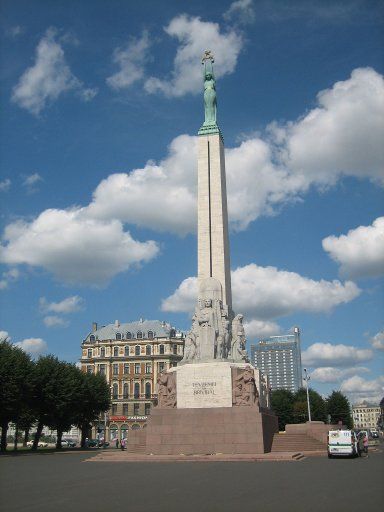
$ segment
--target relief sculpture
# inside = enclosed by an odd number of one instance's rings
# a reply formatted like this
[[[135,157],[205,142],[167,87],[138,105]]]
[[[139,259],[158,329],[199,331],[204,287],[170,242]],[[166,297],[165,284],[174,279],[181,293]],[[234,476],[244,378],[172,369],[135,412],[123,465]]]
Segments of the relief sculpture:
[[[247,367],[243,369],[239,368],[232,368],[232,398],[234,406],[259,406],[259,397],[255,381],[253,368]]]
[[[174,372],[170,373],[163,372],[159,374],[157,379],[158,389],[158,407],[163,408],[176,408],[176,375]]]

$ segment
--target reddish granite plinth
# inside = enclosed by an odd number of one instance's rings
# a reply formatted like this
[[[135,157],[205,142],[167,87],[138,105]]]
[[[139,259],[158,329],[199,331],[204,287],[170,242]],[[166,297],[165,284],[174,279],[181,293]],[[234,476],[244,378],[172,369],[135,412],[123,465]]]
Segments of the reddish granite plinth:
[[[192,454],[213,454],[217,453],[232,454],[258,454],[270,452],[274,433],[278,431],[278,424],[277,417],[268,410],[259,411],[258,407],[248,407],[219,408],[168,409],[154,408],[149,418],[146,430],[145,453],[163,455]]]

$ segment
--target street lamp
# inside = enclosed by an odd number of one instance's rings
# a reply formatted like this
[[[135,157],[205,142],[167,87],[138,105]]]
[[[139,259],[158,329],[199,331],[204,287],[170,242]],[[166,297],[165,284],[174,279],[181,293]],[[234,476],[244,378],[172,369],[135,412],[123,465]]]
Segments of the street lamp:
[[[311,412],[310,405],[309,392],[308,381],[310,380],[310,376],[308,375],[307,370],[308,369],[304,368],[304,372],[305,376],[304,375],[304,380],[306,384],[307,405],[308,413],[308,417],[310,423],[311,421]]]

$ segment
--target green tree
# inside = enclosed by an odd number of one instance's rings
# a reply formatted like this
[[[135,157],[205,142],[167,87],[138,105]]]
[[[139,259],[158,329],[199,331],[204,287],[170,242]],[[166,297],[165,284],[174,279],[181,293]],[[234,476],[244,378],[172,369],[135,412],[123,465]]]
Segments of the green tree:
[[[28,402],[30,393],[28,376],[32,370],[33,364],[30,358],[24,351],[8,342],[6,339],[0,342],[0,423],[2,431],[1,438],[0,450],[5,452],[7,445],[7,432],[9,422],[17,423],[19,412],[22,408],[22,404]]]
[[[326,421],[326,405],[325,401],[320,394],[313,390],[314,389],[309,389],[309,397],[311,412],[311,419],[314,421]],[[296,408],[294,404],[295,414],[295,422],[302,423],[308,421],[307,402],[307,397],[305,388],[301,388],[294,394],[294,400]],[[304,417],[304,410],[306,411]]]
[[[352,428],[353,424],[352,420],[350,404],[346,396],[339,391],[333,391],[330,396],[326,400],[326,407],[327,413],[330,417],[332,424],[336,424],[340,421],[349,428]]]
[[[81,429],[81,446],[85,447],[85,440],[89,433],[91,427],[91,423],[96,420],[100,413],[109,410],[110,406],[110,390],[108,385],[104,376],[99,374],[93,374],[83,373],[79,371],[81,374],[81,387],[76,416],[76,420],[75,424]]]
[[[285,430],[285,425],[294,422],[293,411],[294,396],[291,391],[283,389],[278,389],[271,392],[271,405],[273,410],[278,417],[279,427],[281,431]]]

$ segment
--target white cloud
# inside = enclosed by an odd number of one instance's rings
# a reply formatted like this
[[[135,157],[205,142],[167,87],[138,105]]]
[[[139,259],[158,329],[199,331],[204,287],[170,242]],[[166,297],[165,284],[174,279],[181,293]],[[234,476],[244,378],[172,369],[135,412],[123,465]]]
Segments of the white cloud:
[[[8,35],[13,38],[17,38],[19,36],[24,32],[24,28],[23,27],[19,25],[16,25],[11,27],[6,31],[7,35]]]
[[[31,194],[36,192],[38,190],[37,186],[40,182],[44,181],[42,177],[41,177],[39,173],[33,173],[33,174],[26,176],[24,176],[22,184],[22,186],[26,189],[27,193]]]
[[[48,104],[57,100],[60,95],[71,90],[77,91],[82,99],[90,99],[90,89],[85,89],[82,83],[71,71],[66,61],[63,48],[56,38],[58,31],[50,27],[38,44],[36,51],[36,56],[34,64],[25,71],[17,84],[13,89],[12,100],[14,102],[31,113],[37,116]],[[96,94],[96,89],[92,91]]]
[[[253,319],[244,323],[245,331],[248,338],[265,338],[270,336],[277,335],[281,333],[281,327],[277,324],[275,322],[262,320]]]
[[[350,395],[353,401],[360,403],[364,401],[378,404],[384,393],[384,377],[382,376],[371,380],[367,380],[357,375],[354,375],[341,383],[340,390],[344,393]]]
[[[319,281],[312,280],[293,272],[281,271],[274,267],[262,267],[255,264],[250,264],[232,271],[232,285],[234,309],[245,314],[249,323],[252,319],[261,320],[267,320],[300,311],[305,312],[326,312],[343,303],[349,302],[359,295],[360,291],[354,283],[348,281],[343,284],[339,281],[335,280],[331,282],[323,280]],[[179,311],[190,312],[195,308],[197,293],[197,278],[189,277],[182,282],[172,295],[162,301],[161,310],[175,312]]]
[[[373,348],[379,350],[384,350],[384,331],[381,331],[371,338],[370,342]]]
[[[10,338],[8,332],[3,330],[0,330],[0,341],[10,340]]]
[[[8,192],[10,188],[11,184],[11,180],[8,178],[7,178],[2,181],[0,181],[0,192]]]
[[[241,23],[246,24],[252,23],[255,19],[255,15],[254,6],[253,0],[237,0],[232,3],[228,9],[223,15],[224,19],[228,21],[237,21]]]
[[[315,343],[302,352],[302,360],[303,364],[310,366],[326,367],[331,366],[350,366],[365,361],[371,360],[373,356],[372,350],[368,349],[362,349],[352,346],[341,344],[334,345],[330,343]]]
[[[41,311],[45,313],[49,313],[50,312],[58,314],[68,314],[76,312],[82,310],[84,307],[84,300],[79,296],[75,295],[66,298],[59,302],[48,302],[44,296],[39,299],[39,306]]]
[[[46,351],[47,347],[46,343],[43,339],[39,338],[29,338],[25,339],[20,342],[15,343],[16,346],[20,347],[20,348],[34,357],[38,356]]]
[[[204,50],[211,49],[216,58],[215,73],[217,78],[233,72],[236,66],[239,54],[243,46],[242,36],[233,30],[221,33],[219,25],[215,23],[202,21],[199,17],[195,17],[184,15],[179,15],[171,20],[168,26],[163,29],[169,36],[177,39],[179,44],[174,61],[170,79],[161,79],[151,76],[145,83],[145,89],[150,93],[162,92],[169,97],[179,97],[189,93],[195,94],[202,90],[202,79],[201,60]]]
[[[362,117],[368,134],[378,133],[377,139],[384,138],[384,128],[376,115],[370,116],[371,110],[380,111],[384,89],[382,77],[371,69],[360,69],[353,72],[351,78],[320,94],[322,102],[304,118],[284,126],[273,125],[269,129],[270,137],[252,136],[235,147],[226,150],[226,162],[229,218],[231,229],[244,230],[252,222],[262,215],[272,215],[279,211],[285,204],[300,200],[311,186],[323,187],[332,185],[343,175],[356,175],[355,160],[351,161],[345,156],[356,151],[360,154],[359,176],[378,181],[383,168],[381,147],[376,139],[361,134],[357,127]],[[95,191],[90,209],[94,217],[107,219],[115,218],[144,227],[161,231],[168,231],[182,235],[195,230],[197,182],[196,171],[196,137],[181,135],[171,142],[167,156],[158,163],[149,160],[145,166],[128,174],[113,174],[101,182]],[[304,166],[302,157],[298,157],[299,147],[316,146],[322,130],[327,138],[324,117],[332,127],[333,136],[339,141],[339,145],[324,148],[324,152],[311,160],[312,153],[306,153]],[[143,206],[149,201],[156,201],[160,196],[167,203],[160,211]],[[350,125],[349,138],[345,139],[346,122],[344,118],[347,112]],[[312,128],[307,132],[304,127],[308,124]],[[308,138],[311,133],[314,140]],[[361,155],[367,155],[365,161]]]
[[[43,318],[43,321],[46,327],[50,328],[53,327],[65,327],[69,325],[69,322],[65,319],[56,315],[48,315]]]
[[[18,221],[10,224],[6,227],[3,238],[4,243],[0,248],[0,261],[7,264],[16,265],[24,264],[35,267],[41,267],[55,275],[60,280],[72,283],[95,284],[104,284],[115,275],[126,270],[132,265],[148,261],[157,255],[159,249],[154,241],[140,242],[133,239],[118,220],[100,221],[87,217],[87,211],[79,208],[65,210],[49,209],[41,213],[37,218],[30,222]]]
[[[3,289],[7,289],[9,285],[10,282],[17,280],[20,276],[20,271],[16,268],[11,268],[11,269],[2,273],[2,278],[0,281],[0,290]]]
[[[380,217],[375,220],[371,226],[360,226],[357,228],[349,231],[347,235],[335,236],[329,236],[322,241],[323,249],[328,252],[332,259],[341,265],[340,270],[342,275],[354,277],[375,277],[384,274],[384,217]]]
[[[147,31],[144,30],[140,38],[132,38],[125,47],[116,48],[113,53],[113,62],[119,66],[121,70],[106,79],[109,86],[116,90],[129,87],[135,82],[143,78],[144,74],[144,66],[148,58],[148,51],[151,45]]]
[[[350,368],[342,368],[344,369],[333,367],[322,367],[314,369],[310,374],[312,380],[324,383],[336,383],[340,381],[344,378],[353,375],[357,373],[366,373],[370,371],[368,368],[355,366]]]

